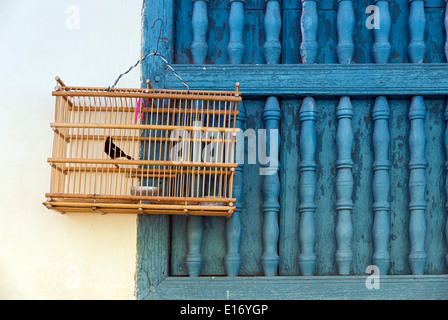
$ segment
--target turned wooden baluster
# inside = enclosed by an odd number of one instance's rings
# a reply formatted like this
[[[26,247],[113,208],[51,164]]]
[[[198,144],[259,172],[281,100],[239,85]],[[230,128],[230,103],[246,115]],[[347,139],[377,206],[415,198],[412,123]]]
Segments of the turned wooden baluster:
[[[446,156],[445,168],[447,172],[445,183],[446,199],[445,209],[448,215],[448,98],[447,100],[447,104],[445,110],[444,116],[445,118],[446,128],[444,137],[444,141]],[[446,240],[448,243],[448,217],[447,219],[445,229],[445,234]],[[445,258],[446,262],[447,267],[448,265],[448,252]]]
[[[425,44],[424,37],[425,33],[426,21],[424,7],[424,0],[410,0],[410,8],[408,24],[410,37],[410,43],[408,47],[408,52],[410,59],[411,63],[422,63],[424,59],[425,55]]]
[[[206,40],[206,37],[208,25],[208,19],[207,6],[208,0],[194,0],[193,3],[192,30],[193,28],[193,40],[190,48],[194,64],[204,64],[208,48]],[[199,276],[203,260],[201,251],[203,236],[203,218],[199,216],[190,216],[187,221],[187,237],[188,251],[186,261],[187,268],[189,276],[194,277]]]
[[[445,0],[446,4],[446,8],[445,13],[444,22],[446,34],[448,35],[448,0]],[[446,37],[445,48],[445,55],[448,62],[448,36]]]
[[[426,225],[425,216],[426,204],[425,200],[426,186],[425,170],[427,165],[425,158],[425,150],[426,142],[424,125],[426,114],[425,103],[422,96],[413,96],[409,112],[410,126],[409,140],[410,154],[410,161],[409,166],[410,174],[409,183],[410,201],[409,205],[410,215],[410,234],[411,250],[409,258],[411,269],[413,274],[423,274],[427,259],[424,243],[425,241]],[[426,23],[423,0],[410,0],[409,28],[410,34],[410,43],[408,49],[410,59],[412,63],[422,63],[425,55],[425,49],[424,36]]]
[[[278,252],[278,239],[279,235],[278,216],[280,207],[279,200],[280,186],[278,174],[278,148],[275,154],[269,154],[270,162],[265,166],[270,166],[264,171],[263,190],[264,199],[263,204],[263,217],[264,217],[262,234],[264,251],[261,259],[264,273],[265,276],[276,276],[279,259]],[[281,48],[280,38],[281,24],[281,9],[279,0],[266,0],[266,11],[264,21],[265,36],[264,53],[267,64],[278,64],[280,60]],[[270,150],[270,129],[279,130],[280,114],[279,100],[275,97],[268,97],[264,108],[263,115],[266,131],[266,150]]]
[[[299,256],[299,265],[302,275],[308,276],[314,274],[316,262],[316,256],[314,252],[315,236],[315,226],[314,215],[316,211],[315,197],[316,189],[316,164],[315,160],[316,144],[316,133],[315,124],[317,117],[317,111],[314,98],[306,96],[302,102],[299,118],[301,122],[300,144],[301,152],[301,162],[299,166],[300,174],[299,188],[300,194],[300,201],[299,210],[300,214],[299,237],[299,243],[301,252]],[[301,30],[302,36],[302,42],[300,48],[301,59],[303,64],[311,64],[315,63],[317,52],[317,43],[316,39],[318,22],[316,0],[302,0]]]
[[[352,170],[353,164],[351,157],[353,141],[353,134],[351,122],[353,115],[352,105],[349,96],[343,96],[340,99],[336,114],[338,123],[336,137],[338,153],[338,159],[336,165],[337,172],[336,181],[337,200],[336,205],[337,214],[336,233],[337,246],[336,259],[339,274],[346,275],[350,273],[353,254],[351,249],[352,229],[352,223],[351,214],[353,206],[352,198],[353,184]],[[355,22],[353,8],[353,1],[349,0],[338,0],[338,7],[337,25],[338,37],[338,44],[337,48],[338,60],[340,64],[350,64],[352,60],[354,52],[353,35],[354,26]]]
[[[242,64],[245,48],[243,40],[243,36],[245,23],[244,16],[244,4],[247,2],[244,0],[229,0],[230,7],[229,22],[229,29],[230,39],[228,44],[227,49],[229,60],[231,64]]]
[[[390,134],[389,129],[390,109],[386,98],[382,96],[376,98],[372,116],[374,121],[373,142],[375,159],[373,165],[374,176],[373,177],[373,197],[374,201],[373,206],[374,217],[373,228],[373,237],[374,245],[373,264],[378,266],[381,275],[387,274],[390,263],[389,245],[390,227],[389,219],[390,207],[389,197],[390,187],[390,177],[389,173],[390,167],[389,154]]]
[[[265,42],[263,47],[265,59],[267,64],[278,64],[280,60],[281,48],[280,38],[281,26],[281,9],[279,0],[266,0],[266,9],[264,21],[265,38]]]
[[[279,137],[275,142],[277,145],[271,148],[271,143],[275,143],[271,140],[272,129],[278,134],[279,133],[280,111],[279,100],[275,97],[269,97],[266,102],[263,115],[266,131],[266,149],[269,153],[269,162],[263,166],[263,182],[263,214],[264,218],[262,234],[264,246],[264,252],[261,259],[265,276],[276,276],[279,259],[278,252],[278,238],[279,234],[278,215],[280,208],[279,200],[280,186],[278,170]]]
[[[203,226],[202,217],[197,216],[188,217],[187,224],[187,236],[188,252],[186,260],[186,263],[189,276],[194,277],[200,276],[199,275],[202,264],[202,253],[201,253],[203,234]]]
[[[379,28],[374,28],[373,30],[375,41],[373,47],[373,52],[374,58],[376,63],[387,63],[390,57],[391,45],[389,39],[391,27],[391,19],[389,9],[389,0],[375,0],[374,3],[379,9]]]
[[[208,0],[193,0],[192,28],[193,30],[193,40],[190,47],[193,60],[194,64],[203,64],[207,55],[208,47],[206,38],[208,27],[208,15],[207,8]]]
[[[354,52],[353,31],[354,31],[355,19],[353,5],[353,0],[338,0],[337,30],[338,38],[337,52],[338,60],[340,64],[350,64],[352,60]]]
[[[316,173],[317,167],[315,158],[317,143],[316,129],[317,113],[316,104],[314,98],[307,97],[303,100],[299,115],[299,119],[301,124],[300,141],[301,162],[299,166],[300,176],[299,188],[300,200],[299,210],[301,215],[299,230],[299,239],[301,250],[299,257],[299,264],[302,275],[307,276],[313,275],[316,263],[316,256],[314,252],[315,236],[315,228],[314,217],[317,207],[315,202],[316,186]]]
[[[336,259],[339,275],[349,275],[353,256],[351,248],[351,242],[353,231],[351,215],[353,207],[352,195],[353,191],[353,177],[352,173],[353,163],[351,156],[354,137],[352,127],[353,109],[349,97],[341,97],[337,108],[336,115],[338,125],[336,135],[336,141],[338,157],[336,164],[337,173],[336,180],[336,192],[337,196],[336,207],[337,213],[336,236],[337,244]]]
[[[239,251],[240,247],[242,232],[241,219],[243,188],[243,171],[244,149],[244,141],[243,130],[245,119],[245,109],[244,105],[241,101],[238,105],[239,114],[236,118],[236,128],[240,128],[240,131],[237,135],[237,144],[242,144],[241,148],[236,148],[237,153],[235,156],[236,162],[238,166],[235,170],[233,186],[233,195],[236,200],[234,214],[226,221],[226,237],[227,253],[224,260],[227,274],[227,276],[238,276],[241,264],[241,256]]]
[[[302,42],[300,47],[300,51],[303,64],[311,64],[315,63],[317,54],[317,50],[318,46],[316,41],[318,24],[317,7],[317,0],[302,0],[301,30],[302,38]]]
[[[373,263],[379,268],[380,274],[387,274],[390,262],[389,246],[390,224],[389,219],[390,205],[389,201],[390,179],[389,146],[390,140],[389,125],[390,111],[386,97],[381,96],[376,98],[372,114],[374,125],[373,140],[375,160],[373,164],[373,216],[373,240],[374,244]],[[373,54],[376,63],[388,63],[391,51],[391,47],[389,39],[391,27],[391,19],[389,11],[389,1],[375,1],[375,5],[379,6],[379,28],[373,30],[374,38]]]
[[[423,98],[422,96],[413,96],[409,112],[410,126],[409,140],[410,154],[409,170],[410,170],[409,186],[410,198],[409,208],[410,212],[410,233],[411,251],[409,257],[411,268],[413,274],[423,274],[427,258],[424,246],[426,226],[425,215],[426,204],[425,199],[426,187],[425,168],[426,170],[425,151],[425,147],[426,141],[425,136],[424,123],[426,115],[426,111]]]
[[[227,220],[226,227],[226,237],[227,253],[224,260],[226,269],[227,276],[238,276],[239,271],[241,264],[241,256],[239,252],[242,232],[241,227],[241,218],[243,187],[243,170],[244,150],[244,143],[243,130],[245,118],[245,109],[242,101],[238,105],[239,114],[236,118],[236,127],[241,129],[237,136],[237,144],[243,144],[241,149],[235,149],[241,151],[235,157],[237,163],[239,164],[235,171],[233,186],[233,195],[236,200],[235,206],[236,208],[232,216]],[[230,36],[230,40],[227,48],[230,64],[241,64],[243,59],[245,46],[243,41],[244,21],[244,5],[245,1],[239,0],[229,0],[230,8],[229,24]]]

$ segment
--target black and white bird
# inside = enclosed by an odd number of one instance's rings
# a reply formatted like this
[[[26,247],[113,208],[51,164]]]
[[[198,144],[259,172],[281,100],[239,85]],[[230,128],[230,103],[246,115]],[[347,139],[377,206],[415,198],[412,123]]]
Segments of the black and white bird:
[[[106,141],[105,142],[105,146],[104,150],[107,155],[111,158],[113,159],[120,158],[124,157],[130,160],[133,160],[133,158],[125,153],[119,147],[114,144],[111,137],[107,137]]]

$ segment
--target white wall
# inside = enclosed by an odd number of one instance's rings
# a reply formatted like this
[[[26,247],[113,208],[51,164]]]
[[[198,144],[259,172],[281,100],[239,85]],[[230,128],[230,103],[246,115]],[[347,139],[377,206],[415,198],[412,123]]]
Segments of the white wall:
[[[49,126],[54,116],[54,99],[50,94],[56,84],[54,78],[57,74],[68,85],[97,86],[106,87],[112,85],[120,73],[124,72],[139,59],[141,45],[141,16],[142,0],[47,0],[43,1],[27,0],[0,0],[0,7],[0,189],[0,299],[134,299],[136,244],[136,215],[116,215],[60,214],[46,209],[42,204],[45,193],[49,192],[50,168],[46,161],[52,151],[53,134]],[[117,87],[140,87],[140,69],[137,68],[120,80]]]

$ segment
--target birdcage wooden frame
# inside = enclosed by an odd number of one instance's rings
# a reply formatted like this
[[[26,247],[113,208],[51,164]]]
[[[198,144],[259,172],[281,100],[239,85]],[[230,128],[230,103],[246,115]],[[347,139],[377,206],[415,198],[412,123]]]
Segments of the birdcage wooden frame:
[[[237,104],[242,100],[237,82],[234,91],[228,92],[153,89],[148,81],[148,88],[127,89],[66,86],[57,76],[57,85],[51,95],[56,96],[55,121],[49,124],[54,133],[53,156],[47,160],[51,167],[51,183],[50,192],[46,194],[47,201],[43,203],[47,208],[63,213],[79,212],[157,214],[174,214],[230,217],[235,209],[235,200],[232,196],[233,179],[236,166],[234,153],[238,128],[235,128],[235,119],[238,113]],[[114,151],[120,151],[105,141],[110,136],[114,145],[124,152],[127,156],[112,158]]]

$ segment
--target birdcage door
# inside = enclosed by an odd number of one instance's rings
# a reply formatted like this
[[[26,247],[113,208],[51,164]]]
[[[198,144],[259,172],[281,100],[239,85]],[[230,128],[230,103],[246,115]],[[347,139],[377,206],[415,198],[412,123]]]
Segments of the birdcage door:
[[[255,298],[259,299],[376,298],[448,298],[446,214],[446,113],[448,81],[445,51],[445,0],[424,1],[246,0],[217,1],[213,0],[148,0],[144,2],[143,51],[155,51],[160,29],[151,27],[156,19],[163,19],[163,27],[158,49],[192,88],[211,90],[229,90],[235,81],[240,82],[243,100],[238,106],[237,127],[242,129],[243,155],[235,174],[234,186],[236,210],[232,218],[214,217],[139,217],[137,290],[139,298]],[[179,88],[179,84],[161,62],[151,61],[143,64],[143,76],[161,88]],[[365,278],[372,273],[390,276],[382,279],[382,290],[370,289]]]

